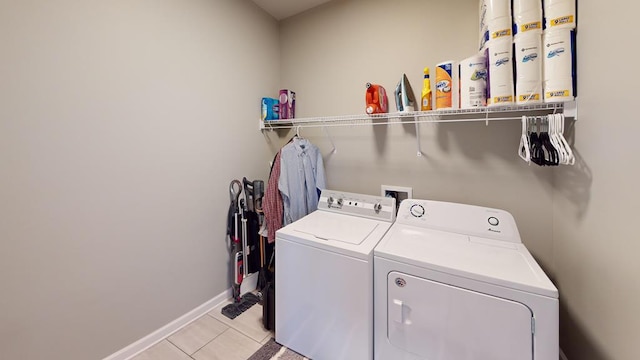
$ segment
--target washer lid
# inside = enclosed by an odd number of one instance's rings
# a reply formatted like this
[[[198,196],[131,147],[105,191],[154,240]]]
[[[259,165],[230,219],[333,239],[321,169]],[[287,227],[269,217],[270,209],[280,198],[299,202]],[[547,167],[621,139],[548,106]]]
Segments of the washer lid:
[[[375,246],[391,226],[391,222],[379,221],[355,216],[339,214],[325,211],[316,211],[281,229],[276,232],[276,240],[284,239],[312,246],[363,258],[369,256]]]
[[[311,235],[321,240],[330,240],[352,244],[360,244],[374,231],[378,224],[371,223],[360,218],[355,217],[349,221],[332,221],[331,217],[321,213],[316,217],[311,217],[306,220],[303,217],[302,223],[292,230],[295,232]],[[331,225],[327,225],[327,221],[331,221]]]
[[[554,298],[558,298],[558,291],[524,246],[520,244],[459,234],[395,223],[374,251],[375,256],[472,279]]]

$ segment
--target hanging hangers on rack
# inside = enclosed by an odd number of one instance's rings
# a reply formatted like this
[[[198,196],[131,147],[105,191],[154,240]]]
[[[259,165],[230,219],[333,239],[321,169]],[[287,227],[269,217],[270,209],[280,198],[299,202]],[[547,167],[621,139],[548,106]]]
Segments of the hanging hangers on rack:
[[[568,156],[567,165],[574,165],[575,163],[575,156],[570,146],[564,137],[563,133],[564,129],[564,122],[565,118],[564,114],[558,114],[558,123],[557,125],[559,133],[558,134],[560,141],[562,144]]]
[[[529,164],[530,164],[531,160],[530,146],[529,139],[527,132],[528,128],[528,117],[523,115],[521,120],[522,122],[522,131],[518,153],[519,157]]]
[[[571,149],[562,134],[564,119],[564,114],[551,114],[543,116],[522,116],[522,130],[520,142],[518,150],[518,155],[527,163],[533,162],[541,166],[573,165],[575,162],[575,158]]]
[[[539,121],[540,117],[531,117],[529,132],[529,136],[531,149],[531,161],[540,166],[544,166],[544,151],[542,147],[542,143],[538,134],[539,130],[538,119]]]
[[[566,165],[570,164],[570,156],[567,150],[562,142],[560,138],[561,128],[561,114],[553,114],[550,118],[550,135],[552,143],[555,146],[559,153],[559,160],[561,164]]]
[[[559,165],[559,155],[558,151],[551,142],[549,134],[550,126],[550,120],[553,116],[545,116],[541,121],[542,131],[539,135],[542,142],[545,153],[545,165],[554,166]]]

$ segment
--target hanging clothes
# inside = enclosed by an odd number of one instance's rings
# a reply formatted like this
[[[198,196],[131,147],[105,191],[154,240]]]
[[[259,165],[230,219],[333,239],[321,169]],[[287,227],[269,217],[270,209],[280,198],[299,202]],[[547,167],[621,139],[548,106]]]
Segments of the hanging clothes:
[[[301,218],[317,209],[320,191],[326,187],[326,183],[323,160],[319,149],[308,140],[297,137],[291,142],[281,149],[281,163],[280,176],[278,182],[278,188],[282,196],[284,216],[283,223],[285,225],[289,224]]]
[[[278,186],[281,170],[281,151],[278,151],[273,161],[270,175],[264,197],[263,202],[263,208],[265,219],[265,223],[267,227],[267,239],[269,243],[273,243],[275,240],[275,232],[282,227],[283,221],[283,203]]]

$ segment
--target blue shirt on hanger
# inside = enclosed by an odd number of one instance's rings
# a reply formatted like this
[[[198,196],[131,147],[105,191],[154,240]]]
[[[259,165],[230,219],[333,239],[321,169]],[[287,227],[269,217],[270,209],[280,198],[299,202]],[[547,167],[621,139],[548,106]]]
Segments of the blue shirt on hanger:
[[[282,195],[284,211],[283,222],[285,226],[301,218],[317,209],[320,190],[325,189],[326,185],[324,168],[322,156],[318,148],[306,139],[294,138],[292,142],[283,147],[281,151],[281,172],[278,183],[278,187]]]

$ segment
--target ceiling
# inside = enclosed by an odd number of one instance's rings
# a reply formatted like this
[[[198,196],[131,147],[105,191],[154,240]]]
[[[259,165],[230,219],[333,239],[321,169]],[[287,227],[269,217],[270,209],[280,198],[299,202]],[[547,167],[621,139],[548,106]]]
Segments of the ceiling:
[[[330,1],[331,0],[253,0],[253,2],[270,14],[277,20],[282,20],[289,17]]]

